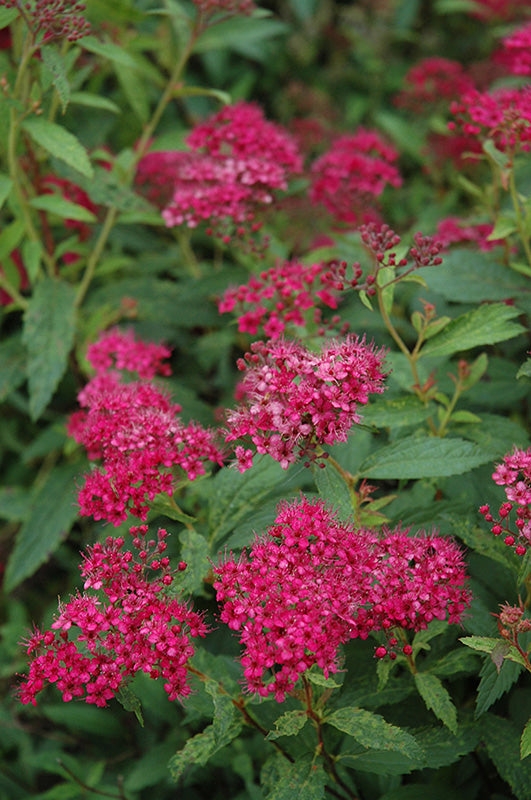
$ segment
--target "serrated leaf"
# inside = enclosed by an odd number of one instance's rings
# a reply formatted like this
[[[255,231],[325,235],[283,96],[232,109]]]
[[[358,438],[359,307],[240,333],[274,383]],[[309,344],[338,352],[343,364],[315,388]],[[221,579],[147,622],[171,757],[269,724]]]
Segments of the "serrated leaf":
[[[238,711],[238,716],[236,720],[236,709],[229,695],[220,691],[219,685],[217,681],[209,680],[205,684],[205,690],[212,698],[214,706],[213,729],[214,740],[216,744],[222,743],[226,743],[226,738],[235,724],[241,728],[241,717]]]
[[[242,727],[241,716],[226,729],[223,735],[216,737],[214,725],[209,725],[200,733],[188,739],[184,747],[170,759],[169,766],[173,780],[178,781],[186,769],[193,765],[204,766],[213,755],[236,737],[240,732]]]
[[[24,346],[20,335],[14,335],[3,342],[0,348],[0,402],[2,402],[9,394],[20,386],[26,379],[26,349]]]
[[[520,732],[507,719],[487,713],[482,719],[481,730],[481,737],[486,745],[487,751],[499,774],[510,786],[517,800],[528,800],[531,796],[531,762],[521,760],[520,753]]]
[[[34,198],[29,202],[30,206],[43,211],[54,214],[65,219],[69,219],[89,223],[93,223],[97,221],[96,216],[86,208],[55,194],[46,194]]]
[[[182,560],[186,562],[187,566],[186,570],[179,576],[179,589],[186,593],[193,593],[202,587],[204,579],[211,567],[208,559],[210,554],[209,545],[206,539],[194,530],[186,529],[181,532],[179,536],[182,548],[181,553]]]
[[[527,722],[522,733],[520,744],[520,751],[521,759],[523,759],[530,755],[531,755],[531,717]]]
[[[428,709],[432,711],[453,733],[457,733],[457,710],[451,699],[450,695],[441,682],[435,675],[426,673],[415,673],[414,678],[416,686]]]
[[[357,771],[367,772],[373,775],[402,775],[407,774],[426,765],[424,757],[415,759],[410,758],[399,752],[386,750],[363,750],[360,745],[357,749],[352,747],[343,751],[338,757],[338,761],[352,767]]]
[[[521,666],[514,662],[505,660],[501,666],[499,672],[490,658],[485,660],[480,673],[481,678],[478,689],[475,714],[476,718],[484,714],[501,696],[507,692],[518,679],[521,672]]]
[[[119,688],[115,696],[118,701],[126,711],[129,711],[134,713],[140,725],[143,727],[144,723],[142,711],[142,705],[139,698],[137,696],[127,685],[122,683]]]
[[[54,469],[32,499],[27,518],[18,533],[6,567],[4,587],[9,592],[32,574],[48,559],[68,533],[78,511],[75,480],[79,475],[81,468],[79,462],[74,464],[66,464]]]
[[[266,796],[266,800],[322,800],[325,795],[326,774],[321,764],[306,756],[301,759],[297,759],[294,763],[285,762],[278,771],[276,779],[271,781],[273,788]]]
[[[421,350],[422,355],[439,356],[467,350],[480,345],[493,344],[516,336],[523,332],[524,328],[520,325],[510,321],[520,313],[518,309],[501,303],[494,303],[481,306],[457,318],[447,325],[442,332],[429,341]]]
[[[516,375],[517,380],[522,377],[531,377],[531,359],[527,359],[521,366]]]
[[[423,759],[422,748],[413,736],[404,730],[394,725],[387,723],[384,718],[379,715],[357,707],[346,707],[337,710],[325,718],[325,722],[348,734],[365,747],[377,750],[386,750],[397,751],[413,759]]]
[[[338,512],[339,518],[343,520],[347,520],[352,516],[353,510],[351,497],[349,489],[345,481],[333,465],[326,463],[325,468],[314,467],[314,479],[320,495],[332,506],[333,510]]]
[[[24,221],[17,219],[5,226],[0,234],[0,261],[7,257],[17,247],[25,233]]]
[[[421,741],[430,769],[438,769],[456,762],[464,755],[474,750],[477,746],[481,730],[479,723],[469,723],[460,726],[455,734],[440,726],[420,728],[414,731],[417,740]]]
[[[407,479],[455,475],[464,473],[490,460],[489,454],[482,452],[481,448],[460,438],[442,438],[412,435],[399,440],[372,453],[361,465],[359,472],[363,477],[386,479]]]
[[[43,248],[41,242],[27,239],[22,243],[22,260],[27,272],[30,284],[34,283],[39,273]]]
[[[488,300],[493,301],[519,296],[525,282],[505,267],[495,253],[485,253],[463,248],[456,248],[445,254],[443,264],[425,273],[429,288],[451,301],[461,303],[477,303]]]
[[[75,292],[72,286],[63,282],[49,278],[45,278],[37,284],[24,316],[23,341],[27,348],[28,354],[27,370],[30,399],[30,412],[32,419],[37,420],[47,406],[56,388],[66,369],[68,356],[74,341],[75,327]]]
[[[474,650],[490,654],[500,641],[500,639],[496,638],[476,636],[469,636],[460,638],[461,643]]]
[[[394,398],[378,399],[368,404],[363,411],[363,422],[378,427],[388,427],[393,428],[410,425],[417,425],[423,420],[430,416],[433,412],[429,405],[423,404],[417,397],[404,395]]]
[[[266,738],[269,740],[275,740],[282,736],[292,736],[297,734],[304,726],[309,718],[304,711],[293,710],[295,711],[288,711],[275,720],[275,729],[269,732]]]
[[[69,131],[57,124],[46,120],[40,117],[29,117],[22,122],[21,126],[38,145],[42,147],[53,156],[61,160],[88,178],[93,178],[93,169],[87,151],[76,137]]]
[[[276,488],[280,486],[287,481],[290,470],[283,470],[278,463],[269,458],[262,458],[255,463],[252,468],[241,474],[236,469],[228,468],[221,469],[210,483],[209,509],[209,525],[211,532],[212,541],[217,542],[233,529],[246,513],[256,508],[260,501]]]
[[[70,87],[67,76],[65,62],[58,49],[54,45],[48,44],[40,48],[40,53],[44,63],[52,75],[52,82],[56,89],[62,105],[63,114],[70,99]]]

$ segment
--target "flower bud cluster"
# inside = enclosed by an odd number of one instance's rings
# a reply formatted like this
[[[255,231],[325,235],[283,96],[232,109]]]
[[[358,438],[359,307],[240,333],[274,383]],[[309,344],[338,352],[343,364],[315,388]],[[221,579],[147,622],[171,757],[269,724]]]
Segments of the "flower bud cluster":
[[[208,460],[219,464],[223,463],[223,455],[216,443],[214,433],[194,422],[184,424],[178,415],[182,407],[170,402],[169,398],[148,380],[157,373],[169,374],[169,368],[160,361],[170,353],[165,347],[138,341],[131,335],[114,330],[103,335],[89,350],[88,356],[98,373],[77,396],[83,409],[71,415],[68,427],[69,434],[86,447],[89,458],[103,460],[103,467],[91,470],[78,494],[81,514],[107,520],[117,526],[127,518],[128,512],[145,521],[151,500],[161,493],[172,494],[181,473],[191,481],[205,473],[204,462]],[[113,355],[118,368],[136,372],[143,379],[126,383],[119,372],[110,370]]]
[[[306,457],[311,461],[317,459],[316,446],[346,441],[351,427],[361,419],[357,411],[359,405],[366,404],[370,393],[382,393],[385,374],[383,368],[384,352],[349,334],[344,340],[331,340],[323,346],[319,352],[312,352],[297,342],[281,339],[273,341],[253,343],[250,351],[237,365],[245,374],[238,388],[241,404],[235,409],[228,412],[225,440],[250,442],[257,453],[268,453],[285,469],[299,458]],[[253,450],[238,445],[235,451],[240,471],[244,471],[252,465]]]
[[[185,698],[190,692],[187,663],[195,651],[190,639],[205,636],[208,630],[202,616],[174,597],[165,594],[174,579],[169,560],[165,555],[167,531],[159,530],[157,540],[146,541],[147,525],[129,529],[133,539],[133,551],[124,549],[124,539],[108,537],[104,543],[90,546],[86,549],[81,567],[85,592],[71,597],[68,602],[61,604],[50,630],[43,632],[36,629],[26,642],[27,652],[32,658],[27,675],[18,690],[21,703],[36,705],[36,696],[49,684],[56,684],[65,702],[78,698],[102,708],[118,693],[127,680],[142,671],[153,679],[161,678],[170,700]]]
[[[3,0],[2,5],[8,8],[18,7],[35,36],[42,34],[43,40],[45,42],[57,39],[66,39],[70,41],[75,41],[90,34],[90,25],[83,16],[86,7],[85,3],[69,0],[25,0],[21,2],[14,0]]]
[[[276,339],[283,335],[287,326],[304,328],[311,322],[319,326],[319,333],[324,333],[325,327],[329,329],[339,321],[335,316],[330,323],[323,320],[320,304],[332,309],[337,309],[340,293],[356,285],[362,270],[356,271],[351,279],[346,278],[347,266],[345,261],[320,262],[307,266],[295,261],[286,261],[253,277],[245,284],[226,290],[218,305],[220,313],[231,312],[236,309],[238,315],[238,330],[254,335],[261,329],[268,338]]]
[[[321,499],[308,500],[302,495],[300,500],[280,506],[274,525],[236,560],[230,557],[216,567],[214,587],[222,607],[221,619],[239,634],[244,651],[241,661],[248,690],[264,697],[272,694],[279,703],[292,691],[300,675],[316,663],[326,675],[338,670],[340,645],[353,638],[366,638],[373,632],[384,631],[392,647],[398,642],[392,635],[393,629],[422,630],[434,619],[458,622],[470,601],[462,555],[453,541],[431,534],[412,537],[405,530],[385,531],[381,536],[370,529],[356,529],[350,524],[341,522]],[[375,654],[379,659],[387,655],[387,647],[377,647]]]
[[[513,549],[517,555],[523,556],[531,545],[531,448],[524,450],[515,447],[514,452],[505,456],[502,463],[497,466],[492,476],[495,483],[501,486],[505,486],[506,502],[502,503],[498,511],[498,518],[495,519],[488,505],[482,505],[479,510],[486,521],[492,524],[492,533],[497,536],[504,534],[505,544]],[[516,505],[516,511],[515,530],[509,526],[509,517]]]

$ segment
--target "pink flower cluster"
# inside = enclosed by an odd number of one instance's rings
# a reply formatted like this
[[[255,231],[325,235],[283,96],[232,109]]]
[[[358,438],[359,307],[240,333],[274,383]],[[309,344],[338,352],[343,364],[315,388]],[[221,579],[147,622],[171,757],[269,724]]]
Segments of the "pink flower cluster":
[[[442,220],[438,223],[436,235],[437,239],[446,247],[454,244],[470,242],[476,244],[482,252],[488,251],[503,243],[502,240],[488,240],[494,225],[487,223],[471,224],[467,225],[460,217],[449,217]]]
[[[191,481],[205,473],[204,460],[222,464],[223,456],[212,432],[193,422],[185,425],[178,416],[181,406],[171,403],[167,396],[146,379],[125,383],[120,374],[109,369],[113,354],[118,368],[136,372],[143,378],[152,378],[156,372],[168,375],[169,368],[159,362],[168,354],[167,348],[138,341],[131,335],[112,330],[90,348],[88,355],[97,371],[96,375],[78,395],[82,409],[70,417],[68,433],[86,447],[89,458],[103,460],[103,467],[94,469],[87,476],[78,496],[81,514],[94,516],[96,520],[105,519],[118,526],[130,513],[145,521],[151,500],[161,493],[172,494],[179,477],[176,467]]]
[[[239,102],[222,110],[194,128],[186,140],[192,152],[178,152],[150,153],[140,161],[137,174],[137,183],[145,186],[149,197],[156,200],[158,196],[165,206],[162,213],[168,227],[183,225],[194,228],[203,223],[209,223],[208,233],[214,231],[229,240],[228,230],[235,226],[237,234],[243,235],[260,227],[259,211],[272,204],[277,191],[287,189],[289,176],[302,170],[302,162],[294,140],[280,126],[266,120],[260,108],[254,104]]]
[[[466,135],[477,136],[484,140],[491,139],[500,150],[514,152],[519,149],[527,151],[530,147],[531,137],[531,86],[525,86],[519,89],[503,88],[490,92],[480,92],[475,89],[465,93],[459,100],[451,103],[450,110],[457,120],[447,124],[450,130],[462,130]]]
[[[388,184],[397,187],[401,186],[402,178],[394,163],[398,158],[398,152],[383,139],[378,132],[361,128],[355,134],[342,136],[333,141],[331,148],[312,164],[310,198],[314,204],[321,203],[339,221],[347,223],[355,223],[367,221],[367,213],[371,218],[370,206]]]
[[[444,101],[456,99],[465,92],[474,88],[472,80],[466,74],[462,65],[458,62],[439,57],[433,57],[424,59],[411,68],[404,78],[405,87],[395,100],[396,105],[418,111],[425,111],[426,105],[437,105]]]
[[[193,0],[194,6],[199,10],[197,11],[207,19],[222,13],[224,19],[229,16],[239,15],[243,15],[247,16],[251,14],[256,7],[253,0]]]
[[[494,59],[505,67],[511,74],[518,75],[531,75],[531,23],[528,24],[509,35],[502,40],[502,46],[498,52],[494,54]]]
[[[381,537],[372,530],[356,528],[339,520],[320,498],[310,501],[302,496],[299,501],[280,506],[274,525],[237,561],[231,558],[215,567],[217,600],[222,604],[221,619],[239,633],[244,652],[241,661],[248,690],[264,697],[273,694],[279,703],[293,690],[300,675],[316,663],[327,675],[338,670],[338,646],[352,638],[367,638],[371,632],[383,631],[387,638],[391,657],[396,658],[394,629],[422,630],[434,619],[458,622],[470,600],[462,554],[453,541],[432,534],[412,537],[405,531],[386,532]],[[375,655],[381,658],[388,653],[387,647],[377,647]],[[412,648],[406,644],[403,652],[410,653]]]
[[[494,518],[488,505],[481,506],[479,510],[487,522],[492,523],[492,533],[497,536],[505,534],[504,538],[505,544],[513,549],[519,555],[523,556],[531,545],[531,448],[524,450],[515,447],[514,452],[505,456],[502,463],[497,466],[492,476],[495,483],[501,486],[505,486],[506,502],[502,503],[498,511],[498,519]],[[516,505],[515,531],[509,527],[509,516]]]
[[[307,266],[297,261],[286,261],[249,279],[248,283],[226,290],[218,305],[219,313],[238,311],[238,330],[254,335],[261,329],[268,338],[275,339],[284,334],[287,326],[305,327],[312,322],[324,333],[324,326],[330,327],[329,323],[323,321],[320,304],[332,309],[337,309],[340,293],[357,284],[357,279],[362,273],[358,269],[350,280],[346,278],[347,263],[343,261],[320,262]],[[339,318],[333,317],[331,324],[336,324]]]
[[[18,691],[22,703],[36,705],[36,697],[47,684],[56,684],[66,702],[77,698],[103,708],[120,690],[126,680],[141,671],[155,679],[161,677],[170,700],[186,697],[189,693],[187,662],[194,652],[190,638],[204,637],[208,629],[200,615],[175,598],[168,597],[165,592],[175,578],[165,553],[167,531],[158,530],[158,541],[146,541],[147,525],[131,529],[135,553],[124,549],[124,539],[108,537],[105,542],[87,548],[81,570],[87,592],[73,597],[66,603],[61,605],[50,630],[43,632],[36,629],[27,642],[27,652],[32,658],[27,676]],[[182,561],[177,572],[187,567]]]
[[[317,445],[346,441],[351,428],[360,418],[357,407],[366,404],[370,393],[382,393],[385,374],[383,370],[384,350],[378,351],[353,335],[341,340],[330,340],[317,352],[312,352],[299,343],[282,339],[252,344],[250,352],[237,365],[245,374],[238,388],[241,404],[227,414],[228,429],[225,436],[227,442],[241,440],[251,443],[259,454],[267,453],[286,469],[299,458],[307,457],[310,461],[320,457],[316,452]],[[235,449],[239,469],[241,473],[252,466],[253,450],[239,444]]]

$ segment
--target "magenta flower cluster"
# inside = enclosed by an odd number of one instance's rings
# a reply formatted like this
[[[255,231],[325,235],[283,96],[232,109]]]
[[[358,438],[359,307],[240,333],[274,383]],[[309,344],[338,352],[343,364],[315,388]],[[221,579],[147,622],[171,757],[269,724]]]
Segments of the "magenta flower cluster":
[[[157,540],[147,540],[147,525],[129,530],[133,537],[133,552],[124,548],[124,539],[108,537],[104,543],[87,547],[80,573],[85,579],[84,594],[71,597],[67,603],[61,605],[50,630],[43,632],[35,630],[26,643],[31,660],[28,672],[18,691],[22,703],[36,705],[36,696],[49,684],[56,684],[65,702],[77,699],[102,707],[118,693],[127,680],[139,672],[164,680],[164,688],[170,700],[185,698],[190,692],[187,663],[195,651],[190,639],[205,636],[208,630],[202,616],[165,592],[174,579],[169,560],[165,555],[167,531],[159,529]],[[176,572],[187,566],[182,562]]]
[[[462,555],[453,541],[431,534],[412,537],[405,531],[385,531],[382,535],[344,523],[319,499],[310,501],[302,496],[299,501],[280,506],[274,525],[237,560],[229,558],[215,568],[217,598],[222,607],[221,620],[238,633],[244,650],[241,661],[248,690],[264,697],[272,694],[279,703],[293,690],[301,674],[315,664],[327,675],[338,670],[340,645],[353,638],[367,638],[372,632],[383,631],[390,647],[377,647],[375,655],[380,658],[389,653],[396,658],[396,639],[393,634],[398,628],[416,631],[423,629],[434,619],[458,622],[470,601]],[[411,647],[405,644],[404,653],[411,654]]]
[[[496,484],[505,487],[506,501],[499,507],[497,520],[492,514],[489,505],[480,506],[480,512],[484,517],[486,521],[492,524],[492,532],[497,536],[504,534],[504,543],[513,549],[517,555],[524,556],[531,544],[531,448],[524,450],[515,447],[513,452],[505,456],[502,463],[497,465],[492,477]],[[515,530],[510,527],[510,514],[516,506]]]
[[[91,470],[78,494],[81,514],[110,521],[116,526],[127,519],[128,512],[145,521],[150,503],[159,493],[172,494],[178,481],[185,477],[190,481],[205,473],[204,461],[222,464],[223,455],[215,440],[214,433],[195,422],[186,424],[179,418],[180,406],[171,402],[159,388],[149,381],[157,372],[167,375],[170,369],[160,361],[170,353],[165,347],[137,341],[132,335],[111,331],[90,347],[87,356],[98,373],[77,396],[83,409],[71,415],[67,432],[84,445],[91,460],[101,459],[104,466]],[[116,368],[135,372],[143,379],[126,383],[120,373],[110,368],[114,360]]]
[[[475,89],[465,92],[459,100],[451,103],[450,110],[456,120],[448,123],[450,131],[460,130],[468,135],[492,140],[499,150],[511,152],[519,150],[529,151],[531,139],[531,85],[518,88],[500,88],[493,91],[481,92]]]
[[[316,447],[346,441],[353,424],[359,421],[358,406],[367,403],[370,394],[384,392],[384,352],[350,334],[343,340],[330,340],[317,352],[310,351],[300,343],[282,339],[265,342],[256,342],[251,345],[251,352],[238,362],[238,366],[245,374],[237,390],[242,402],[237,408],[227,413],[226,442],[240,441],[253,445],[254,449],[238,444],[235,451],[241,473],[251,467],[254,453],[268,453],[285,469],[299,458],[305,457],[310,461],[319,457]]]
[[[185,225],[193,229],[202,223],[208,224],[207,231],[228,237],[233,228],[242,235],[261,226],[259,212],[273,203],[276,192],[287,189],[289,178],[302,170],[302,162],[294,140],[278,125],[267,121],[258,105],[242,102],[226,107],[193,129],[186,141],[191,152],[152,152],[139,161],[137,183],[145,185],[149,196],[165,205],[162,213],[168,227]]]
[[[3,0],[2,5],[7,8],[18,8],[35,36],[42,36],[43,41],[49,42],[54,40],[63,38],[73,42],[89,34],[91,29],[89,24],[85,19],[83,15],[86,9],[85,3],[74,0],[29,0]]]
[[[321,203],[338,221],[356,224],[374,219],[374,213],[368,213],[371,219],[367,219],[368,210],[387,185],[398,187],[402,185],[402,179],[395,163],[398,158],[398,152],[376,131],[359,128],[356,133],[339,137],[332,142],[331,148],[316,160],[311,166],[311,177],[310,198],[313,203]]]
[[[322,333],[331,324],[323,320],[320,304],[332,309],[337,309],[340,294],[350,287],[355,287],[362,270],[355,271],[352,278],[346,279],[347,265],[344,261],[322,262],[306,265],[296,261],[285,261],[278,265],[251,277],[247,284],[226,290],[218,305],[220,313],[236,311],[238,315],[238,330],[255,336],[260,328],[268,338],[275,339],[283,335],[287,327],[304,328],[313,322]],[[331,321],[332,326],[339,321],[335,316]]]

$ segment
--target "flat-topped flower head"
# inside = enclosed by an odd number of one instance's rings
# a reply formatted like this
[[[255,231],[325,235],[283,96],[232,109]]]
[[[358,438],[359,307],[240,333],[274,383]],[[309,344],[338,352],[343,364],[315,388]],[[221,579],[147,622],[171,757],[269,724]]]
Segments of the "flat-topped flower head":
[[[466,91],[474,88],[473,83],[460,63],[452,60],[440,57],[433,57],[423,59],[409,70],[404,79],[405,87],[396,98],[396,105],[425,113],[427,106],[437,106],[458,98]]]
[[[277,192],[286,190],[291,176],[302,171],[302,162],[295,141],[282,127],[265,119],[262,111],[256,104],[241,102],[226,107],[195,127],[187,138],[188,152],[174,152],[150,153],[141,160],[137,174],[137,183],[144,187],[149,197],[164,206],[162,213],[168,227],[184,225],[192,229],[204,223],[208,232],[230,239],[233,233],[243,236],[261,227],[261,212],[273,203]]]
[[[251,277],[248,283],[226,290],[218,305],[220,313],[236,311],[238,315],[238,330],[254,335],[261,329],[268,338],[276,339],[285,334],[286,329],[317,328],[321,334],[339,321],[336,316],[329,322],[323,319],[321,306],[336,310],[342,292],[356,285],[358,275],[355,270],[351,277],[347,277],[347,262],[333,261],[305,265],[297,261],[285,261],[276,266]]]
[[[310,198],[314,204],[322,204],[336,220],[347,223],[357,223],[370,221],[367,208],[374,206],[374,200],[381,195],[386,185],[397,187],[402,185],[402,178],[394,163],[398,158],[398,152],[376,131],[360,128],[355,134],[341,136],[332,142],[332,147],[312,164]]]
[[[450,109],[456,120],[449,123],[449,129],[463,132],[467,135],[476,136],[482,141],[492,140],[498,149],[511,153],[520,150],[529,151],[531,139],[531,85],[518,88],[500,88],[490,92],[480,92],[475,89],[464,93],[462,97],[451,104]]]
[[[131,529],[133,551],[124,549],[125,539],[108,537],[103,544],[96,544],[86,549],[80,569],[84,580],[84,593],[72,596],[66,603],[61,603],[50,630],[43,632],[36,629],[26,642],[27,653],[31,658],[28,672],[18,690],[21,703],[36,705],[38,694],[49,684],[56,684],[65,702],[78,698],[102,708],[119,692],[121,687],[138,672],[143,672],[154,679],[161,678],[169,700],[185,698],[190,692],[187,663],[194,651],[191,639],[205,636],[208,630],[202,616],[166,592],[179,568],[172,570],[169,559],[165,556],[167,531],[158,530],[157,541],[147,541],[147,525]]]
[[[194,422],[185,424],[179,417],[181,406],[172,402],[160,388],[149,381],[156,373],[168,376],[170,369],[163,361],[171,353],[165,346],[139,341],[132,335],[113,330],[102,335],[98,341],[89,347],[87,357],[98,372],[77,396],[82,409],[71,416],[68,427],[69,434],[86,448],[90,459],[102,461],[102,467],[96,467],[87,475],[78,495],[81,514],[110,521],[116,526],[127,518],[128,512],[145,521],[152,500],[161,493],[172,495],[178,481],[185,477],[191,481],[205,473],[205,461],[223,464],[224,456],[213,432]],[[126,383],[121,374],[123,370],[137,374],[144,379]]]
[[[505,68],[510,73],[514,75],[531,75],[531,23],[528,23],[503,39],[501,47],[494,55],[494,60]]]
[[[371,632],[382,631],[387,637],[393,629],[422,630],[434,619],[458,622],[470,600],[462,554],[453,542],[433,534],[410,537],[406,531],[385,531],[381,534],[345,523],[320,499],[309,500],[302,496],[299,500],[279,506],[275,522],[239,559],[227,558],[214,568],[217,599],[221,606],[221,620],[238,633],[243,649],[241,660],[246,688],[264,697],[272,694],[279,703],[294,689],[300,675],[316,663],[326,675],[338,670],[340,645],[353,638],[367,638]]]
[[[349,335],[345,339],[328,341],[319,352],[310,351],[300,343],[283,339],[266,342],[256,342],[238,365],[244,373],[238,392],[242,402],[236,409],[228,412],[225,440],[251,444],[257,453],[269,453],[284,469],[300,458],[316,459],[316,446],[346,441],[353,425],[360,420],[358,407],[367,403],[370,394],[384,392],[384,352],[366,344],[365,340]],[[240,447],[239,469],[243,472],[249,465],[248,448]]]

